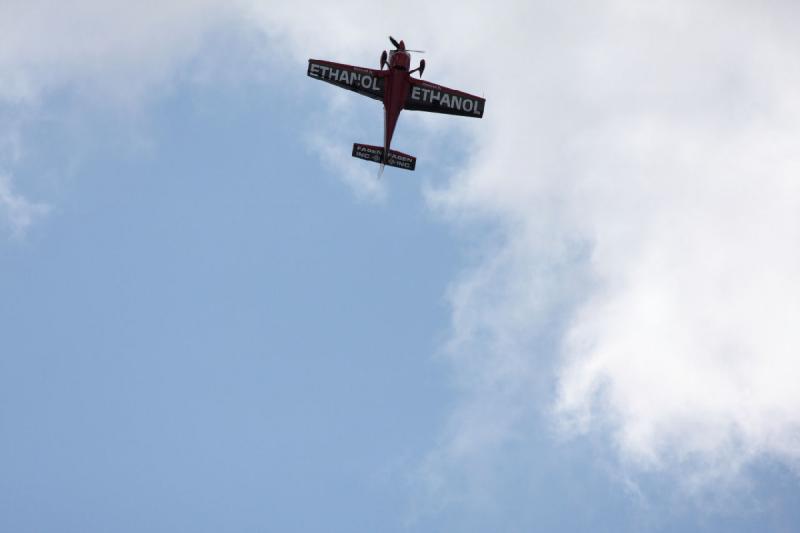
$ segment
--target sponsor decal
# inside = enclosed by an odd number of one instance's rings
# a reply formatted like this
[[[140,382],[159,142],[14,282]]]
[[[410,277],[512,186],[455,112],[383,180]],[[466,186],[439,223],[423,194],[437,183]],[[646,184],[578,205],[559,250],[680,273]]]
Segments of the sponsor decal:
[[[482,116],[482,106],[480,100],[467,96],[463,96],[450,93],[437,89],[420,86],[414,86],[411,91],[411,100],[415,102],[471,114],[478,116]]]
[[[383,149],[380,147],[358,144],[354,144],[352,155],[360,159],[369,160],[380,163],[383,155]],[[390,150],[387,159],[385,163],[390,166],[412,170],[415,168],[415,158]]]
[[[353,155],[359,158],[364,159],[380,162],[382,155],[383,150],[371,146],[356,144],[354,148],[355,148]]]
[[[314,63],[309,63],[308,76],[315,78],[337,84],[342,85],[357,91],[363,91],[379,93],[382,89],[379,84],[379,79],[373,76],[368,72],[361,69],[352,70]]]
[[[387,164],[391,166],[408,169],[413,169],[413,164],[414,162],[412,158],[390,151],[388,159]]]

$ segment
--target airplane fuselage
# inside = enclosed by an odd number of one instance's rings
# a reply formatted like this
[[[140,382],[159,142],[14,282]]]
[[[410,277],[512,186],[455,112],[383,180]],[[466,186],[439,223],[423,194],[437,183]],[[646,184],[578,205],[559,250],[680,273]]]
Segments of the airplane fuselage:
[[[383,101],[385,110],[384,133],[384,160],[388,155],[392,137],[401,111],[404,107],[410,84],[410,75],[409,71],[410,59],[410,53],[400,50],[396,50],[391,53],[389,60],[389,68],[385,76],[384,95]]]
[[[398,70],[392,69],[386,78],[385,83],[384,106],[385,110],[384,129],[384,155],[388,154],[392,138],[400,113],[404,107],[406,96],[410,84],[408,80],[409,76],[407,71]]]

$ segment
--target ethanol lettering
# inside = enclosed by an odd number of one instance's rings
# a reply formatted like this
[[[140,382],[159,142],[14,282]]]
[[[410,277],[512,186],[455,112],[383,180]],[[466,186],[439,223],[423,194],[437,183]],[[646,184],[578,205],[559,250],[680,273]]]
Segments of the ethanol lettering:
[[[456,111],[461,111],[479,116],[482,114],[479,100],[464,96],[461,96],[433,89],[417,86],[413,86],[411,93],[411,99],[414,101],[434,105]]]
[[[319,64],[311,63],[308,72],[309,76],[322,80],[345,85],[351,88],[379,92],[381,89],[378,84],[378,79],[369,74],[351,70],[337,68]]]

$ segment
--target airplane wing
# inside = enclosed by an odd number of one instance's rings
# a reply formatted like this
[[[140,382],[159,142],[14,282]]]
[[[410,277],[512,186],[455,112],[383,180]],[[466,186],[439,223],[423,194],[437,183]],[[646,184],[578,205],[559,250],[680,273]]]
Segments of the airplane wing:
[[[485,99],[456,90],[441,86],[422,80],[411,78],[410,89],[405,101],[404,109],[441,113],[479,118],[483,116]]]
[[[371,69],[314,59],[309,59],[307,76],[318,79],[378,100],[383,100],[386,71]]]

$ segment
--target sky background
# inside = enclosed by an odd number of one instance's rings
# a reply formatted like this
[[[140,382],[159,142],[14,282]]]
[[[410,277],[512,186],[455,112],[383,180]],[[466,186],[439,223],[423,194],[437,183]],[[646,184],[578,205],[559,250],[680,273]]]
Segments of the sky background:
[[[0,520],[0,532],[253,531],[797,531],[800,526],[800,150],[800,37],[800,11],[791,3],[688,2],[436,3],[412,8],[363,2],[274,4],[269,2],[167,1],[152,5],[86,0],[67,7],[60,2],[0,0]],[[376,68],[389,33],[427,51],[425,79],[487,97],[484,119],[402,113],[393,147],[419,158],[415,173],[389,169],[377,180],[377,166],[349,157],[353,142],[379,144],[383,129],[381,104],[305,77],[308,57]]]

